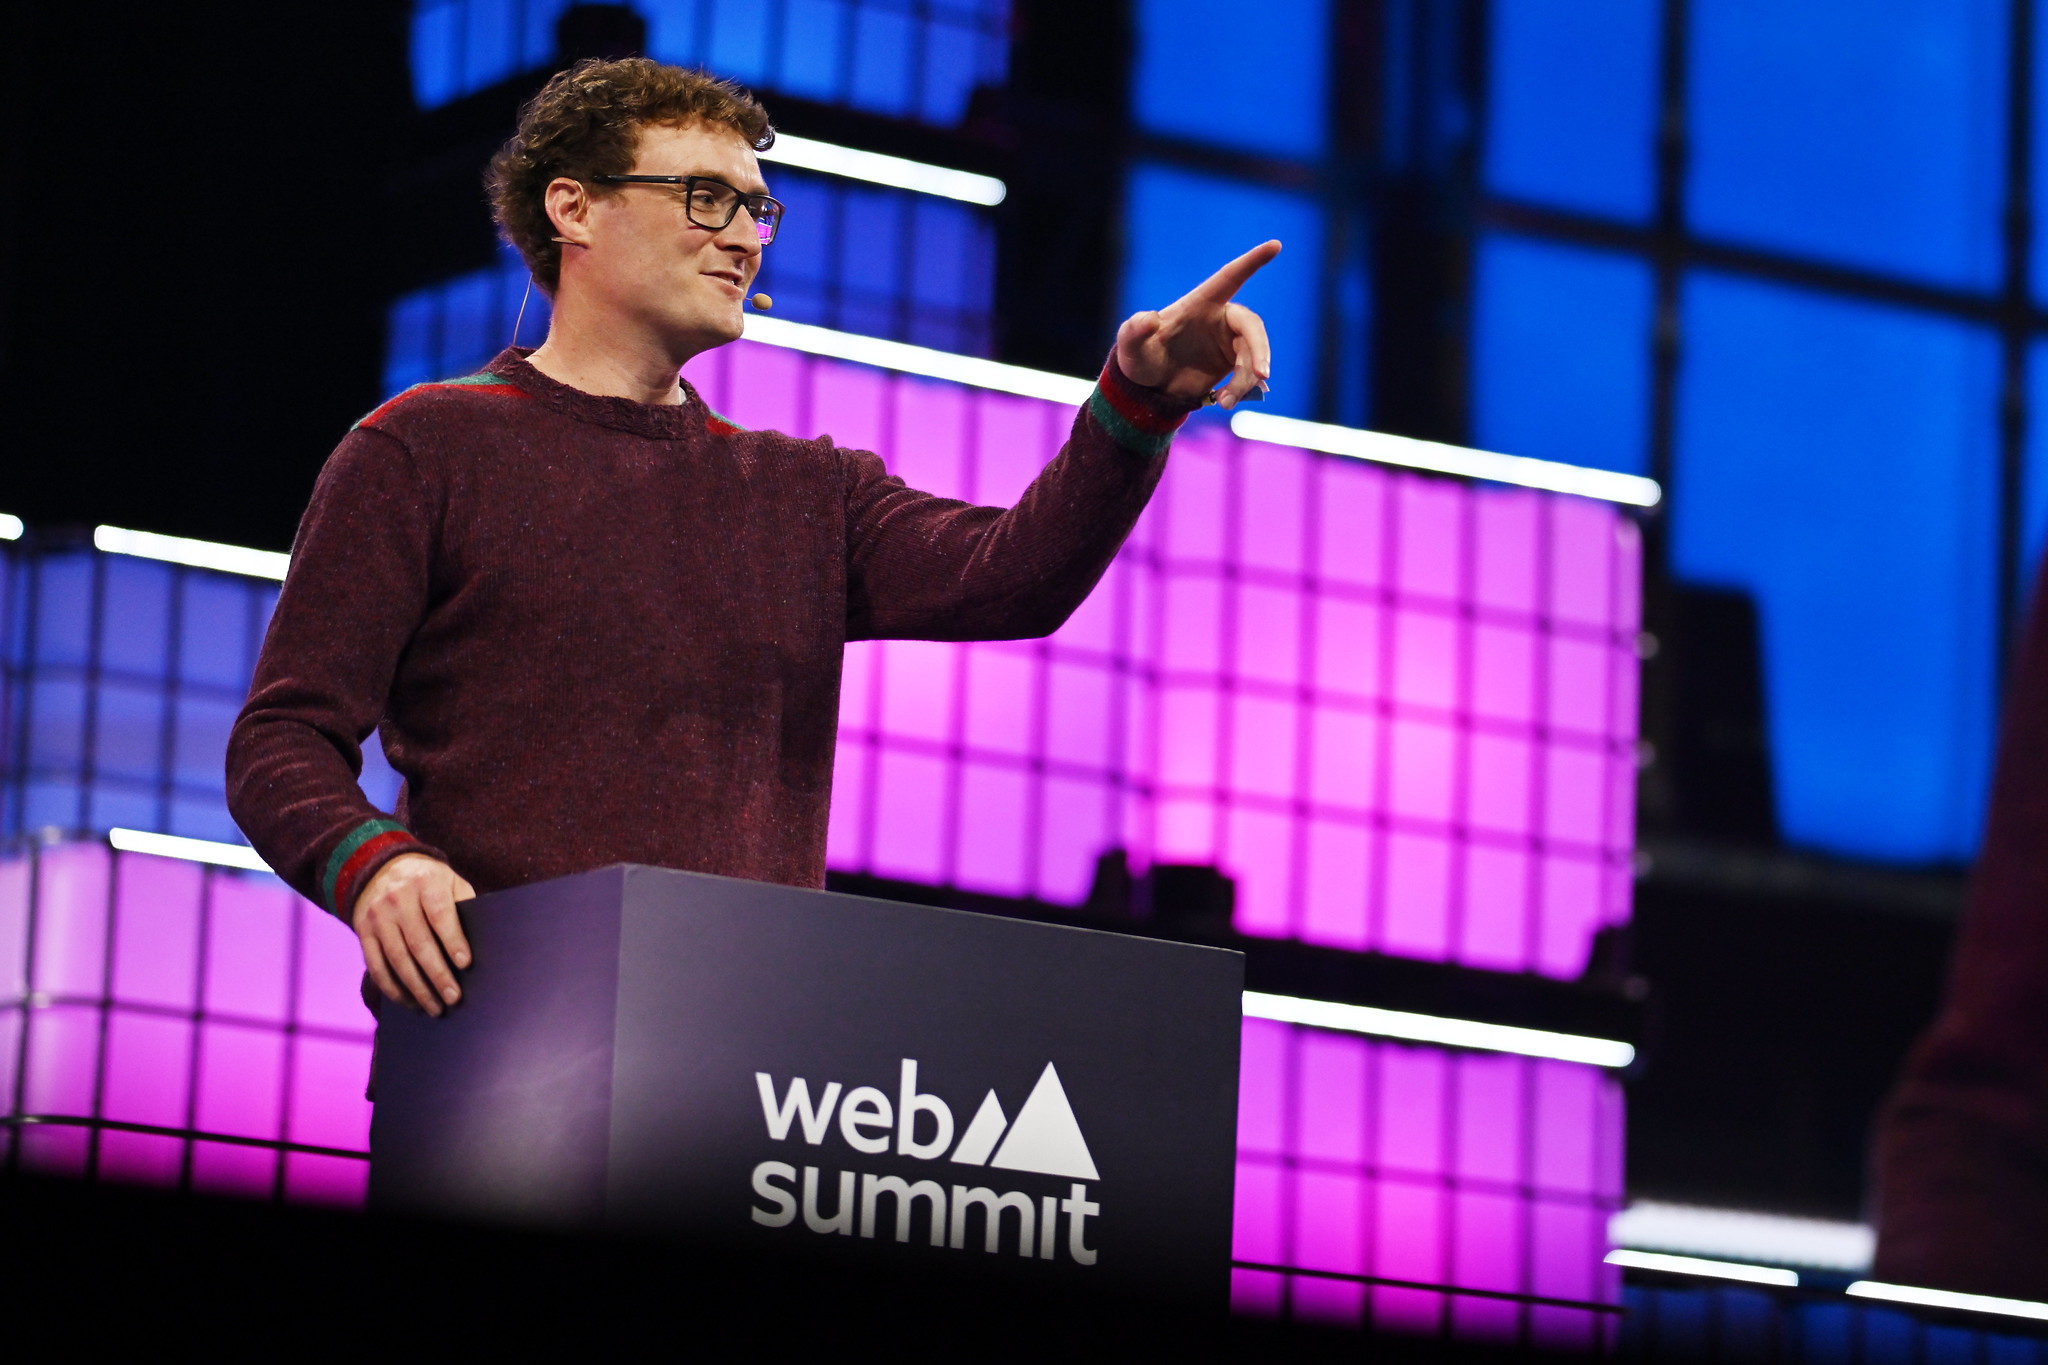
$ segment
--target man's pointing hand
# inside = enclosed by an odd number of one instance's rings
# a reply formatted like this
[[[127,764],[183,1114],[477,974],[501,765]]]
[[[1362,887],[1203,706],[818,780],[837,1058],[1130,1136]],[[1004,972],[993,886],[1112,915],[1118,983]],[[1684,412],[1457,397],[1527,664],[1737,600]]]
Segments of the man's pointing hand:
[[[1163,310],[1138,313],[1122,323],[1117,337],[1116,358],[1123,373],[1133,381],[1190,400],[1200,399],[1227,375],[1228,380],[1217,398],[1222,407],[1231,407],[1270,378],[1270,350],[1264,324],[1256,314],[1231,299],[1250,277],[1280,253],[1282,243],[1270,240],[1228,263],[1196,288]]]

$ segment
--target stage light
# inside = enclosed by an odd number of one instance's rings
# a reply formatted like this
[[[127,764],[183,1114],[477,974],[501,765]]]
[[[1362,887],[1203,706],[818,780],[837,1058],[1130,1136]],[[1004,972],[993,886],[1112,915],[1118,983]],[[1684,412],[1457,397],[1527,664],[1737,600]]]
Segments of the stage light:
[[[1625,1250],[1611,1251],[1605,1258],[1606,1263],[1622,1267],[1685,1275],[1706,1277],[1785,1287],[1796,1287],[1800,1281],[1797,1273],[1791,1270],[1704,1259],[1695,1257]]]
[[[1853,1272],[1867,1270],[1874,1252],[1875,1233],[1868,1225],[1745,1211],[1639,1201],[1613,1216],[1609,1225],[1610,1238],[1616,1245],[1638,1250],[1688,1254]]]
[[[1888,1301],[1925,1307],[2004,1315],[2039,1320],[2048,1320],[2048,1303],[2004,1298],[1867,1281],[1856,1281],[1844,1291],[1850,1296]]]
[[[933,349],[754,314],[745,319],[745,337],[749,341],[997,391],[1069,405],[1084,403],[1094,388],[1093,381]]]
[[[1507,1053],[1612,1068],[1626,1067],[1635,1059],[1634,1047],[1620,1041],[1258,992],[1248,990],[1242,995],[1245,1016],[1318,1028],[1469,1049]]]
[[[25,533],[25,525],[19,517],[7,514],[0,514],[0,540],[17,540]]]
[[[1494,453],[1436,442],[1238,409],[1231,418],[1231,431],[1242,439],[1286,445],[1424,471],[1455,475],[1643,507],[1655,506],[1662,498],[1658,482],[1644,477],[1524,457]]]
[[[1596,469],[1474,450],[1445,444],[1240,410],[1232,416],[1231,432],[1243,439],[1288,445],[1405,468],[1465,476],[1637,506],[1655,506],[1662,494],[1655,480]],[[1094,384],[1089,380],[755,314],[746,319],[746,339],[767,345],[1069,405],[1085,402]]]
[[[115,850],[256,871],[271,871],[269,865],[251,848],[245,845],[168,835],[115,827],[107,832],[108,842]]]
[[[283,581],[289,562],[288,554],[101,525],[94,530],[94,546],[101,551],[127,555],[253,577]]]
[[[1008,187],[997,178],[843,146],[778,132],[773,147],[759,154],[761,160],[989,207],[1005,200]]]

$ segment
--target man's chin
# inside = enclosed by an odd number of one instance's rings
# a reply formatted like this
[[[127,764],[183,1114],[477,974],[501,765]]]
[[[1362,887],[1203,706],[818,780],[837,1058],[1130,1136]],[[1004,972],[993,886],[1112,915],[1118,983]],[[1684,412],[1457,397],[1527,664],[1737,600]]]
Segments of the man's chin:
[[[696,354],[740,339],[744,331],[744,314],[736,300],[730,308],[709,309],[684,321],[674,332],[683,343],[680,349],[690,354]]]

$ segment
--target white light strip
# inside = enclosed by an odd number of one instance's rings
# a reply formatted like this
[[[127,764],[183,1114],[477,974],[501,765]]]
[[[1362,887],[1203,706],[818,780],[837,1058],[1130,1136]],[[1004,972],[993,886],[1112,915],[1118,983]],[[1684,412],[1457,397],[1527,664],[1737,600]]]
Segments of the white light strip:
[[[94,529],[94,545],[99,550],[242,575],[283,581],[290,560],[287,554],[102,525]]]
[[[1609,1225],[1610,1241],[1621,1247],[1849,1272],[1867,1271],[1876,1245],[1874,1230],[1866,1225],[1734,1210],[1645,1202],[1636,1203],[1613,1216]]]
[[[985,206],[1002,204],[1008,192],[1005,183],[997,178],[777,132],[774,146],[759,155],[761,160]]]
[[[2048,1321],[2048,1303],[2003,1298],[1858,1280],[1844,1291],[1851,1296],[1929,1307],[2011,1316]]]
[[[759,315],[750,313],[745,319],[745,339],[820,356],[850,361],[1068,405],[1083,403],[1094,389],[1094,381]]]
[[[258,871],[270,871],[269,866],[248,846],[119,828],[108,830],[108,841],[115,850]]]
[[[1231,429],[1239,438],[1293,446],[1408,468],[1462,476],[1644,507],[1655,506],[1663,496],[1658,482],[1643,477],[1525,457],[1481,451],[1453,445],[1239,409],[1232,416]]]
[[[1614,1068],[1625,1067],[1634,1060],[1634,1048],[1625,1042],[1257,992],[1244,991],[1242,1010],[1246,1016],[1313,1027],[1471,1049],[1509,1053]]]
[[[9,514],[0,513],[0,540],[17,540],[25,533],[25,525],[20,518]]]
[[[1606,1263],[1623,1267],[1678,1274],[1707,1277],[1786,1287],[1796,1287],[1800,1281],[1797,1273],[1790,1270],[1642,1251],[1616,1250],[1607,1254]]]
[[[1288,445],[1405,467],[1466,476],[1642,506],[1656,505],[1662,494],[1655,481],[1630,475],[1467,449],[1460,447],[1240,410],[1232,416],[1231,431],[1240,438]],[[745,319],[746,338],[763,344],[1070,405],[1084,402],[1093,388],[1093,381],[754,314]]]

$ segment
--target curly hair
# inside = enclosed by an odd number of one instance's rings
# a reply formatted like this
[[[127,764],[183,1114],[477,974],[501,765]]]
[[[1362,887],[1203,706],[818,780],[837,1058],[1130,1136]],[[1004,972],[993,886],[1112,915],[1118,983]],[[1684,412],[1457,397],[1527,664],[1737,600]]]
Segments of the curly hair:
[[[776,137],[766,112],[748,92],[728,80],[639,57],[612,60],[585,59],[556,74],[521,110],[515,134],[493,157],[485,179],[494,218],[504,239],[519,252],[537,284],[552,294],[559,280],[560,246],[543,201],[547,185],[559,176],[581,181],[595,194],[617,190],[592,183],[595,176],[630,172],[643,127],[708,123],[733,128],[757,151],[767,151]]]

